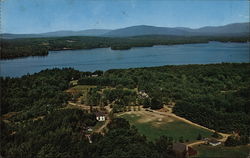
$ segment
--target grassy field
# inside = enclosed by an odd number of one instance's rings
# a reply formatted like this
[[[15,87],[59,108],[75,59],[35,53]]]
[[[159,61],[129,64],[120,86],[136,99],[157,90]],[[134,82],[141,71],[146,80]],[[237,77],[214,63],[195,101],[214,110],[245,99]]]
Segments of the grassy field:
[[[226,147],[222,145],[214,147],[207,145],[199,145],[201,146],[197,146],[193,147],[198,151],[198,154],[195,156],[193,157],[206,158],[219,157],[224,158],[222,157],[229,158],[247,158],[247,157],[250,153],[250,146],[244,146],[230,147]]]
[[[193,126],[181,121],[171,118],[157,114],[152,113],[154,112],[140,111],[135,111],[137,112],[132,112],[126,113],[120,116],[120,117],[124,118],[129,121],[132,125],[135,125],[139,132],[144,135],[150,140],[152,141],[158,138],[163,135],[171,137],[178,141],[181,136],[183,137],[184,142],[188,141],[189,142],[195,141],[200,133],[203,137],[211,137],[212,133],[212,132],[209,131],[198,127]]]
[[[90,88],[96,88],[96,86],[88,85],[79,85],[75,86],[65,91],[72,94],[75,94],[80,93],[81,95],[79,99],[80,100],[81,100],[85,101],[87,96],[87,94]]]

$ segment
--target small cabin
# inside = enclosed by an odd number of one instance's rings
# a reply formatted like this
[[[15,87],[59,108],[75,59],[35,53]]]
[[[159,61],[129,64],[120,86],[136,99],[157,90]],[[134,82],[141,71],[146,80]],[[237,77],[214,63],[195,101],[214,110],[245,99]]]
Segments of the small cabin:
[[[174,143],[173,146],[173,152],[174,152],[176,157],[179,158],[184,158],[188,157],[188,146],[184,144],[180,143]]]
[[[96,113],[96,119],[99,121],[105,121],[106,120],[105,115],[105,114],[101,112],[97,112],[99,113]]]
[[[89,127],[87,130],[88,132],[92,132],[93,130],[93,129]]]
[[[211,139],[207,142],[211,145],[214,146],[220,145],[221,143],[221,142],[215,139]]]
[[[204,139],[205,143],[206,144],[210,144],[208,145],[216,146],[221,144],[221,142],[213,138],[206,138]]]

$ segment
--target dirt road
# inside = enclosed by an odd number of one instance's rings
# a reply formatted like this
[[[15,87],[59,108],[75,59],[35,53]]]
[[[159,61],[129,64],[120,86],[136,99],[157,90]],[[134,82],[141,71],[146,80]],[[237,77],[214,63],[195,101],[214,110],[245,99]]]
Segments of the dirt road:
[[[70,101],[68,101],[68,104],[74,106],[78,107],[84,110],[90,110],[90,106],[89,106],[82,104],[74,103]]]
[[[212,132],[215,132],[215,130],[211,129],[208,128],[198,124],[190,121],[182,117],[176,115],[170,112],[161,112],[154,110],[153,109],[154,113],[156,113],[170,117],[172,117],[176,119],[180,120],[191,125],[201,128],[208,130]],[[218,139],[218,141],[225,142],[228,136],[230,136],[230,134],[229,134],[218,132],[218,134],[219,134],[223,137],[220,139]],[[202,144],[205,142],[203,141],[198,141],[188,144],[190,146],[199,145],[197,144]]]
[[[169,110],[167,111],[169,112],[164,112],[153,110],[150,111],[152,112],[146,111],[146,110],[142,108],[141,111],[137,111],[125,112],[128,113],[134,113],[138,114],[147,113],[147,115],[153,115],[158,118],[164,117],[168,117],[168,119],[176,119],[191,125],[194,126],[205,129],[212,132],[215,132],[215,130],[211,129],[208,128],[198,124],[190,121],[182,117],[178,116],[171,112],[173,111]],[[218,132],[222,137],[221,139],[218,139],[218,141],[225,142],[228,136],[230,136],[230,134],[229,134]],[[206,143],[202,140],[198,141],[196,141],[189,144],[187,144],[191,146]],[[122,115],[126,113],[121,113],[123,114],[119,114]]]
[[[168,112],[164,112],[153,110],[151,110],[151,112],[144,110],[146,109],[141,108],[141,111],[134,111],[126,112],[118,115],[122,115],[126,113],[131,113],[135,112],[139,114],[143,114],[147,113],[147,115],[151,115],[155,117],[153,118],[159,118],[166,117],[166,116],[170,119],[176,119],[184,122],[193,126],[194,126],[205,129],[212,132],[215,132],[215,130],[211,129],[208,128],[198,124],[190,121],[182,117],[178,116],[171,112],[173,111],[168,109]],[[110,122],[110,118],[107,117],[107,119],[103,125],[95,131],[95,132],[99,133],[104,134],[103,131],[109,123]],[[90,110],[90,106],[85,105],[71,102],[68,102],[70,106],[71,105],[76,106],[82,109],[86,110]],[[230,134],[229,134],[218,132],[222,137],[223,138],[217,140],[220,140],[218,141],[225,142],[228,136],[230,136]],[[189,144],[187,144],[191,146],[195,145],[202,144],[205,142],[203,141],[197,141]],[[105,109],[110,113],[112,109],[111,110],[110,106],[106,106]]]
[[[204,144],[206,142],[202,140],[198,140],[200,141],[197,141],[187,144],[189,146],[193,146],[201,144]]]
[[[106,127],[110,122],[110,118],[107,116],[104,124],[93,132],[104,134],[104,130]],[[74,106],[80,108],[84,110],[90,111],[90,106],[82,104],[76,103],[74,103],[70,101],[68,101],[68,104],[72,106]],[[109,113],[110,113],[112,109],[111,110],[110,106],[105,106],[105,108],[108,112]]]
[[[104,135],[104,130],[110,122],[111,120],[108,118],[102,126],[93,132],[99,133],[103,135]]]

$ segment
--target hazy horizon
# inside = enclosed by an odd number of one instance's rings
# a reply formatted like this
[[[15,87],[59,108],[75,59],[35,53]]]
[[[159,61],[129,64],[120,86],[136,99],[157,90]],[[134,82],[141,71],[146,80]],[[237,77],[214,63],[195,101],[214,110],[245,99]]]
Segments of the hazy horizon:
[[[99,0],[92,1],[88,0],[83,1],[75,0],[42,0],[2,0],[1,2],[2,16],[1,33],[26,34],[33,34],[60,31],[78,31],[92,29],[110,29],[110,30],[122,28],[139,25],[145,25],[161,27],[186,27],[195,29],[207,26],[220,26],[235,23],[242,23],[249,22],[249,7],[250,1],[241,0],[237,1],[231,0],[212,1],[208,0],[200,1],[193,0],[165,1],[132,0],[125,1],[121,0],[116,1],[112,0],[107,1]]]
[[[125,28],[129,27],[138,26],[145,26],[160,27],[167,27],[165,26],[161,26],[145,25],[132,25],[134,26],[129,26],[125,27],[112,29],[100,28],[91,29],[77,30],[56,30],[47,32],[31,33],[14,33],[4,32],[0,34],[40,34],[54,32],[67,31],[71,31],[75,32],[80,31],[95,30],[108,30],[112,31],[113,30]],[[250,22],[234,22],[236,23],[231,23],[223,25],[211,26],[204,26],[196,28],[194,28],[182,26],[180,26],[184,28],[197,29],[205,27],[212,27],[223,26],[232,24],[243,23],[250,23]],[[176,28],[174,27],[168,27],[171,28]],[[178,28],[178,26],[175,27]]]

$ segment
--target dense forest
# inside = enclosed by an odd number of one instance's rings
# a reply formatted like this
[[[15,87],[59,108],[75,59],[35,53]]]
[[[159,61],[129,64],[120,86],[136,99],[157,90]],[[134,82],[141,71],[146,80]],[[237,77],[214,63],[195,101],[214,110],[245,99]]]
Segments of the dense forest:
[[[200,65],[166,66],[147,68],[115,69],[106,71],[86,72],[80,72],[70,68],[46,70],[30,75],[26,75],[20,78],[1,78],[1,155],[5,157],[106,157],[114,158],[119,157],[171,157],[171,147],[173,142],[173,138],[162,137],[154,142],[149,142],[145,137],[140,135],[135,128],[130,126],[128,122],[122,119],[114,118],[108,126],[108,129],[104,136],[97,134],[92,135],[93,143],[89,143],[85,135],[84,128],[95,126],[97,122],[94,115],[78,109],[66,109],[67,101],[72,97],[64,91],[72,86],[71,80],[78,80],[78,84],[87,85],[96,85],[96,87],[89,90],[88,102],[91,106],[106,105],[109,103],[114,102],[113,112],[120,112],[120,107],[142,104],[146,107],[154,109],[160,108],[165,104],[176,103],[173,109],[175,114],[202,125],[219,131],[231,133],[232,131],[239,133],[242,139],[250,137],[250,117],[249,113],[250,105],[250,63],[234,64],[224,63],[222,64]],[[238,145],[234,138],[230,138],[226,143],[227,146]],[[148,97],[143,98],[136,93],[135,89],[148,95]],[[110,87],[101,93],[97,93],[104,87]]]
[[[150,97],[143,100],[140,102],[146,107],[150,107],[153,109],[161,108],[163,104],[167,104],[174,101],[176,104],[173,109],[176,114],[184,117],[192,121],[215,130],[223,132],[239,132],[242,134],[250,135],[250,117],[249,113],[250,105],[250,64],[213,64],[211,65],[198,65],[176,66],[169,66],[149,68],[144,68],[120,70],[108,70],[101,76],[95,78],[86,76],[81,78],[78,83],[85,85],[112,86],[121,86],[129,88],[138,88],[139,91],[145,91]],[[123,99],[121,105],[125,105]],[[115,93],[114,97],[119,98]],[[118,96],[122,92],[117,92]],[[106,97],[105,97],[109,101],[113,101]]]
[[[140,36],[119,38],[99,37],[65,37],[43,38],[35,38],[13,39],[1,39],[1,54],[0,59],[8,59],[20,57],[35,56],[43,56],[48,55],[48,51],[65,50],[87,49],[100,48],[105,48],[110,47],[114,50],[118,50],[129,49],[133,47],[150,47],[154,45],[168,45],[179,44],[202,43],[206,43],[210,41],[233,42],[244,42],[249,41],[249,36],[243,37],[189,37],[173,36],[149,35],[147,36]]]
[[[62,91],[70,87],[69,81],[73,78],[79,78],[79,71],[71,69],[66,68],[61,70],[57,69],[49,70],[44,70],[39,73],[32,75],[26,75],[20,78],[1,78],[1,114],[10,112],[23,111],[29,111],[24,115],[27,117],[32,117],[32,115],[37,115],[42,114],[50,109],[54,109],[54,108],[62,106],[62,104],[65,104],[69,96]]]
[[[153,143],[147,141],[145,137],[140,135],[134,127],[131,127],[127,121],[123,119],[113,119],[111,123],[108,126],[109,131],[106,133],[105,137],[99,134],[92,135],[92,139],[93,143],[90,144],[83,131],[83,127],[95,125],[96,121],[94,116],[80,110],[72,109],[64,109],[60,110],[54,111],[46,115],[43,119],[33,120],[13,124],[7,123],[1,121],[1,155],[7,158],[17,157],[22,158],[66,158],[70,157],[93,158],[97,158],[104,157],[102,158],[132,157],[165,158],[171,156],[172,139],[167,137],[163,137]]]
[[[61,70],[57,69],[47,70],[42,71],[33,75],[27,75],[20,78],[1,78],[1,117],[0,121],[1,133],[1,156],[9,158],[16,157],[31,158],[35,157],[40,158],[49,158],[53,157],[57,158],[74,157],[92,158],[107,157],[113,158],[122,157],[132,157],[137,156],[163,158],[171,156],[173,138],[163,137],[155,142],[148,142],[145,136],[141,136],[134,127],[131,127],[127,121],[123,119],[113,119],[108,126],[108,131],[105,136],[97,134],[92,135],[92,139],[93,143],[90,144],[88,140],[85,136],[87,127],[93,127],[97,122],[95,115],[78,109],[70,109],[66,108],[66,101],[70,99],[70,95],[63,91],[72,86],[69,81],[77,79],[87,74],[98,74],[98,71],[93,73],[87,72],[83,73],[69,68],[66,68]]]

